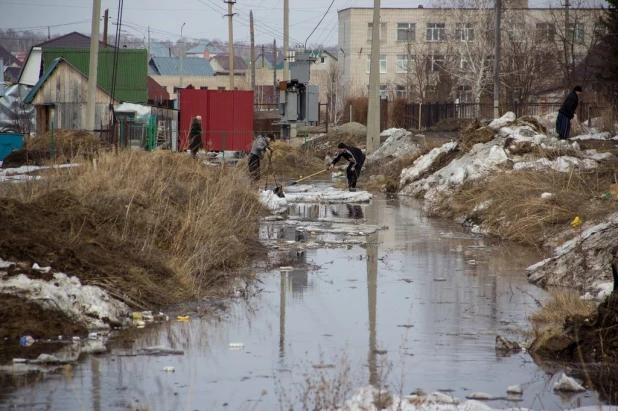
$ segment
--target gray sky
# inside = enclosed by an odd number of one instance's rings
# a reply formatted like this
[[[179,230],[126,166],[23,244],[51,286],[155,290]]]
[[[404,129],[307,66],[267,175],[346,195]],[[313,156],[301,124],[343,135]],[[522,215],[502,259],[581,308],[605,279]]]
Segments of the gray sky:
[[[227,11],[227,5],[221,0],[128,0],[124,2],[123,30],[139,38],[146,38],[146,27],[150,26],[152,39],[168,39],[174,41],[179,39],[182,24],[186,23],[182,34],[188,38],[203,38],[228,40],[227,18],[222,17]],[[5,29],[34,29],[46,34],[49,25],[52,34],[62,34],[73,31],[89,34],[92,11],[92,0],[0,0],[0,28]],[[282,41],[283,13],[283,0],[238,0],[233,11],[241,13],[235,18],[234,31],[234,41],[249,41],[249,10],[254,9],[256,43],[271,43],[276,37],[278,44]],[[332,0],[290,0],[290,44],[303,43],[329,6]],[[352,7],[373,7],[373,0],[336,0],[320,26],[310,38],[309,43],[332,45],[337,44],[337,10]],[[429,5],[430,1],[414,0],[381,0],[381,7],[416,7],[420,4]],[[109,7],[112,22],[116,23],[118,0],[102,0],[102,11]],[[557,5],[560,0],[529,0],[531,7],[545,6],[550,2]],[[110,24],[110,34],[114,33],[117,27]],[[591,0],[598,4],[600,0]]]

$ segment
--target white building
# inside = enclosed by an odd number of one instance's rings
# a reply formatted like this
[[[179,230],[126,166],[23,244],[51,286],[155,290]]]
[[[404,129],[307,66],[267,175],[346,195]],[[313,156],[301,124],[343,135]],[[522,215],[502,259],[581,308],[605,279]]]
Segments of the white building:
[[[434,101],[440,99],[459,99],[463,101],[479,101],[490,94],[493,87],[494,1],[488,1],[485,7],[472,9],[436,8],[382,8],[380,12],[380,87],[383,98],[405,97],[413,101]],[[562,67],[573,66],[583,59],[605,30],[598,22],[602,9],[569,9],[569,25],[565,24],[564,9],[529,9],[525,1],[516,7],[504,8],[501,28],[502,46],[501,70],[504,74],[503,81],[515,99],[550,86],[548,82],[562,78]],[[373,12],[373,8],[349,8],[339,11],[338,58],[341,82],[350,95],[367,95],[369,80]],[[563,53],[566,45],[568,54]]]

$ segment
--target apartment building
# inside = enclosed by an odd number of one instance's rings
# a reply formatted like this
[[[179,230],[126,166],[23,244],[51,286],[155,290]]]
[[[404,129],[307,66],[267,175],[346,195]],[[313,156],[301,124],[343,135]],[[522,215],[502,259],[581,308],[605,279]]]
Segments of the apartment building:
[[[493,86],[495,19],[492,0],[486,8],[466,9],[443,8],[383,8],[380,12],[380,86],[382,98],[406,97],[415,101],[435,101],[439,99],[458,99],[462,101],[478,101],[489,94]],[[566,25],[564,9],[546,9],[528,8],[526,0],[507,5],[502,13],[501,32],[502,43],[501,69],[512,92],[526,95],[550,87],[551,81],[561,76],[561,65],[575,65],[585,57],[595,43],[606,31],[599,23],[602,9],[569,9],[569,23]],[[368,91],[373,12],[373,8],[348,8],[338,12],[339,72],[341,87],[355,95],[366,95]]]

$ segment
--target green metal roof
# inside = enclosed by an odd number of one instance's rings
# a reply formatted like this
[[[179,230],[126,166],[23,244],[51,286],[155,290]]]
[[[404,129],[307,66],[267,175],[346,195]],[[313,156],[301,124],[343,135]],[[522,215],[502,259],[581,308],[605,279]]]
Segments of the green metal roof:
[[[53,72],[62,60],[62,58],[57,58],[48,66],[43,74],[35,85],[30,91],[24,99],[24,103],[31,104],[35,96],[43,85],[47,79]]]
[[[114,60],[114,52],[118,50],[115,94],[115,98],[123,102],[144,103],[148,102],[147,75],[148,62],[147,49],[99,49],[97,83],[102,89],[111,94]],[[89,49],[53,48],[43,48],[44,71],[58,58],[61,57],[80,71],[87,74],[89,70],[89,60],[90,54]]]

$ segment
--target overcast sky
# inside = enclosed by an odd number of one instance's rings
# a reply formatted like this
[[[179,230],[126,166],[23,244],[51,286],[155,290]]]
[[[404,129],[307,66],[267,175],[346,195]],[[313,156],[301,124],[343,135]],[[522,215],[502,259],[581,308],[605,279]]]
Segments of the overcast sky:
[[[227,19],[222,16],[227,13],[227,5],[221,0],[128,0],[124,2],[123,30],[139,38],[147,38],[147,27],[150,26],[152,39],[166,39],[179,40],[182,23],[186,23],[182,34],[189,39],[203,38],[228,40]],[[46,34],[49,25],[52,34],[62,34],[73,31],[89,34],[92,6],[92,0],[0,0],[0,28],[27,29],[36,30]],[[256,43],[271,43],[275,37],[278,43],[282,42],[283,12],[283,0],[238,0],[233,10],[240,14],[235,18],[234,41],[249,41],[249,10],[254,11]],[[303,43],[330,5],[331,0],[290,0],[290,44]],[[309,44],[335,45],[337,41],[337,10],[352,7],[373,7],[373,0],[336,0],[320,26],[309,40]],[[381,7],[416,7],[420,4],[429,5],[430,1],[408,0],[381,0]],[[102,0],[102,11],[109,8],[112,23],[117,23],[118,0]],[[557,5],[560,0],[529,0],[531,7],[546,6],[550,1]],[[110,35],[115,32],[116,26],[110,25]],[[599,4],[600,0],[590,0]]]

